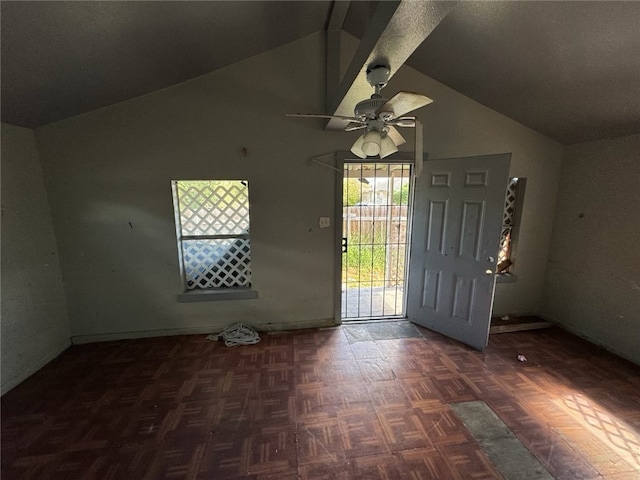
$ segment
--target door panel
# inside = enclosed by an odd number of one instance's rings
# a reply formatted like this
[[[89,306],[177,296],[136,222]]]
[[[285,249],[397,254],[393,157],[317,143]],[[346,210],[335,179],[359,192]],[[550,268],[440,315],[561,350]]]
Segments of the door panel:
[[[414,207],[411,257],[409,275],[407,312],[410,320],[463,342],[477,349],[483,349],[487,344],[495,281],[495,272],[510,159],[510,154],[437,160],[425,162],[422,174],[416,181]]]

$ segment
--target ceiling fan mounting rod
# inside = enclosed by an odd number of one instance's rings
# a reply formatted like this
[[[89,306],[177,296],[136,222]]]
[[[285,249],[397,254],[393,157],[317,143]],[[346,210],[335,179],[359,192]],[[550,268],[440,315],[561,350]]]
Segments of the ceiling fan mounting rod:
[[[386,86],[388,82],[390,74],[390,67],[383,65],[373,65],[375,66],[368,67],[366,77],[368,82],[375,90],[375,95],[380,95],[380,90]]]

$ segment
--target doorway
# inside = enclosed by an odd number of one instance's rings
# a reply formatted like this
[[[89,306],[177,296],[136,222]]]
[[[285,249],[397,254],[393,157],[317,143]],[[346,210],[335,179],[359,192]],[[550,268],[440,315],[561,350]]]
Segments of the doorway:
[[[345,162],[343,166],[342,195],[341,318],[344,322],[406,317],[406,303],[407,263],[410,222],[410,207],[412,176],[412,165],[408,163],[375,163]]]

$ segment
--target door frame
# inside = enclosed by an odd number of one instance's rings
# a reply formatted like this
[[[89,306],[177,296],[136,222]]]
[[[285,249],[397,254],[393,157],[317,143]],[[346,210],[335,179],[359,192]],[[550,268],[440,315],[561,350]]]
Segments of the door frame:
[[[345,163],[366,163],[411,164],[413,168],[410,180],[410,194],[407,225],[407,238],[408,244],[406,260],[406,274],[408,279],[409,260],[411,253],[411,245],[413,218],[413,199],[415,187],[415,156],[410,152],[397,152],[392,158],[378,159],[364,159],[357,157],[349,151],[337,151],[336,158],[335,207],[334,217],[335,221],[335,229],[334,244],[335,248],[334,259],[334,319],[335,325],[343,324],[341,315],[342,291],[342,242],[343,234],[342,230],[343,218],[343,176]],[[424,153],[425,161],[428,154]]]

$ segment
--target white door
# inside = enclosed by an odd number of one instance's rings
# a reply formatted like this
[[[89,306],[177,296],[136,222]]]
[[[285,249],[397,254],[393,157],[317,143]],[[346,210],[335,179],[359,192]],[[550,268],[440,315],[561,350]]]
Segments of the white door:
[[[510,154],[495,155],[438,160],[425,162],[423,171],[416,181],[409,276],[407,311],[409,320],[481,350],[487,346],[495,281],[495,272],[510,159]]]

